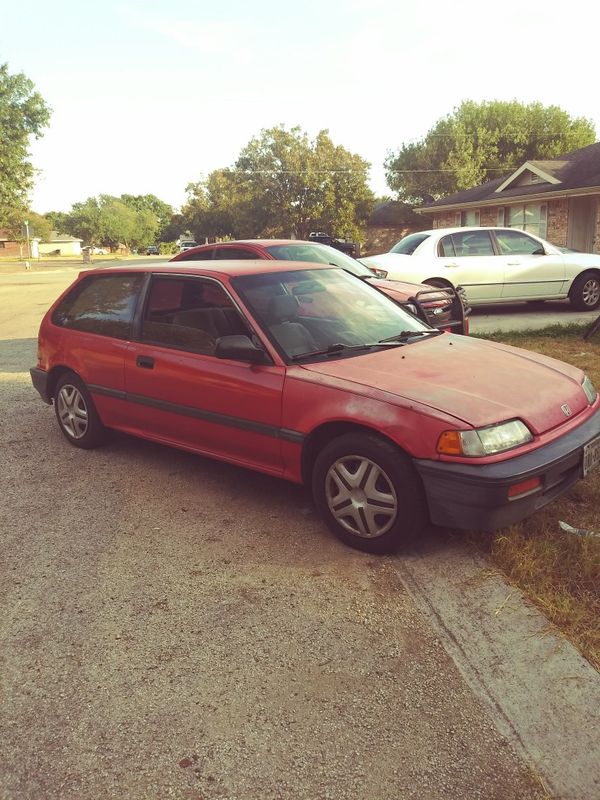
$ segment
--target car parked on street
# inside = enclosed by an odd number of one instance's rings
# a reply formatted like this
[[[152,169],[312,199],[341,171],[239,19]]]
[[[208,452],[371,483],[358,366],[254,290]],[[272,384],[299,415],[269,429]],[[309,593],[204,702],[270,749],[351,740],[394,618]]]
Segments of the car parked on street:
[[[580,369],[528,351],[432,329],[373,287],[336,267],[299,262],[279,263],[222,261],[217,268],[198,263],[163,264],[83,272],[44,315],[39,331],[37,365],[31,369],[32,382],[44,401],[54,405],[58,425],[69,443],[87,450],[103,443],[110,428],[310,486],[322,518],[344,542],[372,553],[394,550],[420,534],[427,522],[465,529],[494,529],[521,520],[558,496],[600,464],[600,399],[589,378]]]
[[[146,249],[146,255],[159,255],[159,250],[158,246],[154,245],[148,245]]]
[[[217,262],[224,259],[256,259],[294,261],[329,264],[339,267],[378,288],[400,305],[432,326],[457,333],[469,334],[469,309],[461,289],[436,291],[427,285],[385,280],[387,274],[384,270],[366,267],[354,258],[330,246],[312,241],[258,239],[232,241],[201,245],[173,257],[170,261],[210,261]]]
[[[403,238],[387,253],[361,258],[361,262],[368,266],[387,270],[389,278],[427,283],[433,286],[463,286],[470,305],[563,299],[568,298],[576,310],[593,310],[600,305],[600,255],[581,253],[557,247],[533,234],[515,228],[462,227],[458,228],[442,228],[414,233]]]

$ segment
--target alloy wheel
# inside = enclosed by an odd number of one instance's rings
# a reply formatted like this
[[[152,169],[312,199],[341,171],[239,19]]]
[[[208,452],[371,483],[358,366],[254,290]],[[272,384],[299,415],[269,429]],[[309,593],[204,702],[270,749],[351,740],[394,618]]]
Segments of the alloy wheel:
[[[397,496],[390,478],[380,466],[366,457],[354,455],[347,455],[335,461],[327,471],[325,492],[328,505],[331,513],[339,524],[351,534],[364,538],[376,538],[386,533],[395,522],[398,510]]]
[[[600,281],[594,277],[586,281],[582,289],[582,298],[585,305],[594,308],[600,298]]]
[[[83,396],[77,387],[66,383],[60,390],[57,397],[57,406],[58,416],[63,427],[67,434],[75,439],[80,439],[85,435],[88,429],[89,420],[88,415],[88,410]]]

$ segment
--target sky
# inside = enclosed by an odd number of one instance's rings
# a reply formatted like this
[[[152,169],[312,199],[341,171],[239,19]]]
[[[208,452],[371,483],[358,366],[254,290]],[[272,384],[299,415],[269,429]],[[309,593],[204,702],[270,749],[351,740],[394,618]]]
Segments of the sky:
[[[70,209],[71,204],[99,194],[153,194],[177,208],[185,202],[187,185],[234,163],[243,147],[263,130],[277,125],[300,126],[312,139],[325,128],[334,142],[370,162],[370,186],[378,196],[389,195],[383,165],[387,154],[424,137],[439,119],[453,112],[462,101],[513,100],[559,106],[572,116],[591,119],[600,140],[600,93],[598,89],[598,33],[600,6],[590,0],[491,3],[484,0],[348,0],[288,3],[283,0],[167,0],[30,0],[3,6],[0,27],[0,63],[7,62],[11,73],[25,72],[52,109],[51,125],[31,147],[32,164],[39,170],[31,204],[37,213]]]

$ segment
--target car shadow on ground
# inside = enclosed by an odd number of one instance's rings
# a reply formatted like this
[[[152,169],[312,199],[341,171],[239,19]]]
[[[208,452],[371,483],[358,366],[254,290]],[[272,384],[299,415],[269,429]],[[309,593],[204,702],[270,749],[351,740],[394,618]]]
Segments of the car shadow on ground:
[[[336,539],[321,519],[314,505],[310,490],[304,486],[248,469],[145,440],[119,432],[114,432],[107,447],[118,463],[132,460],[136,467],[143,461],[144,469],[160,475],[160,480],[168,493],[170,484],[180,489],[184,483],[190,494],[205,487],[211,493],[217,491],[222,495],[228,518],[235,517],[239,511],[240,519],[248,514],[254,519],[263,518],[266,524],[273,522],[275,527],[280,526],[296,537],[300,534],[310,546],[322,551],[325,543],[328,554],[331,547],[347,551],[347,547]],[[466,535],[428,524],[419,540],[413,543],[404,551],[413,554],[430,554],[447,549],[454,541],[461,542]],[[289,552],[284,548],[287,557]]]

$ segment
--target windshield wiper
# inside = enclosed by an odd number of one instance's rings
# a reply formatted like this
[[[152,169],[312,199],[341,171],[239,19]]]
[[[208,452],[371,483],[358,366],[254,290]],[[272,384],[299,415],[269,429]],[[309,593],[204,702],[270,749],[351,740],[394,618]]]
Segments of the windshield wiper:
[[[416,331],[405,330],[393,336],[382,339],[379,343],[382,344],[393,342],[404,342],[413,337],[441,335],[442,331],[435,329],[430,330]]]
[[[364,351],[384,345],[391,346],[401,346],[403,343],[399,341],[394,341],[390,339],[377,342],[352,345],[337,343],[332,344],[321,350],[312,351],[292,356],[292,361],[315,356],[327,355],[327,356],[339,354],[343,352],[354,351]]]

